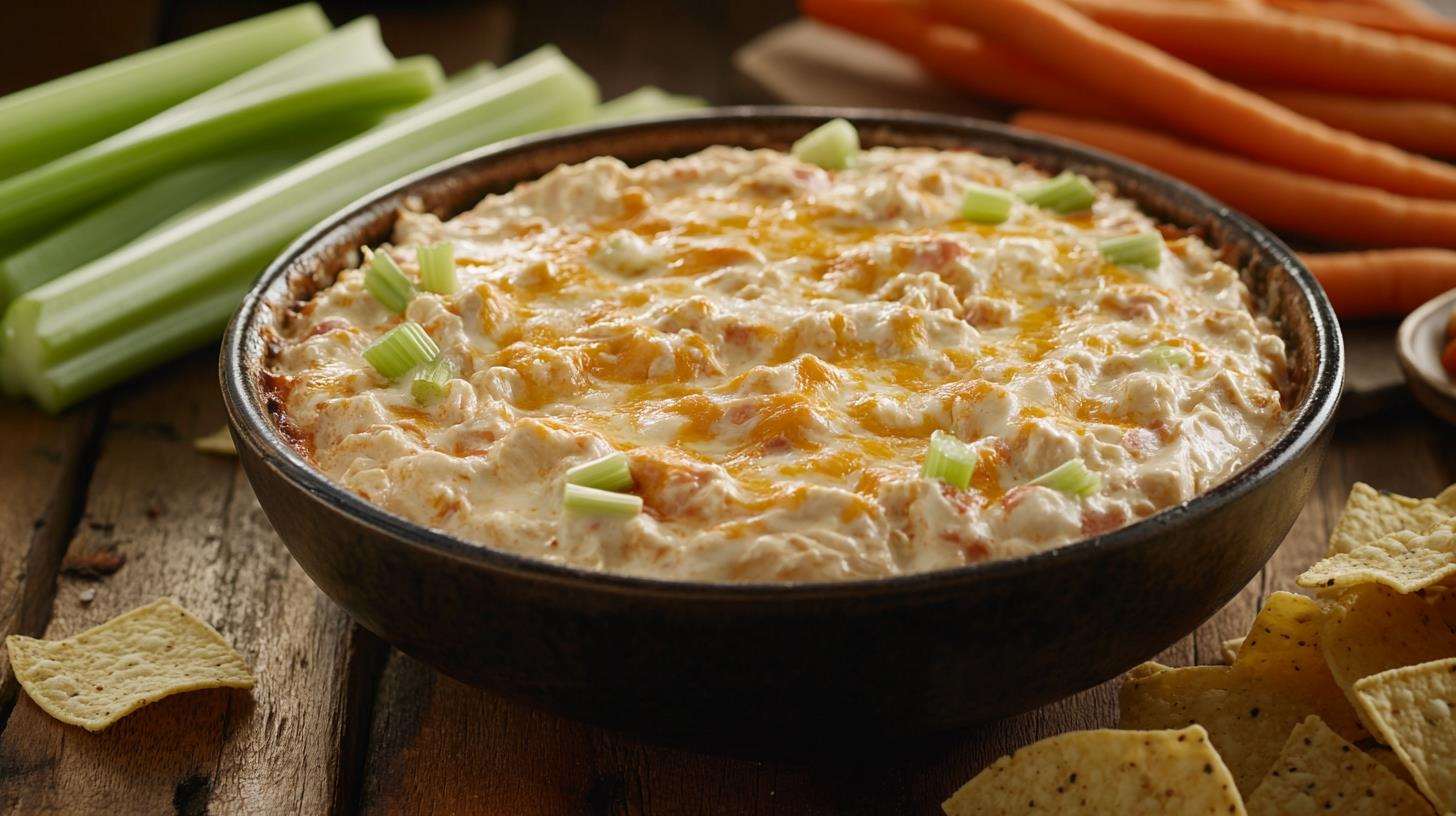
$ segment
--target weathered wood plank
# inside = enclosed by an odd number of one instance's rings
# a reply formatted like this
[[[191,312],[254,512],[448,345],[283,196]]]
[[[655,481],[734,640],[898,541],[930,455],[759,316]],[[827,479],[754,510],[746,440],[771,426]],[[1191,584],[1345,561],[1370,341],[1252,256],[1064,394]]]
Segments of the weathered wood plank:
[[[98,405],[89,405],[53,418],[18,403],[0,402],[0,494],[6,497],[0,504],[0,638],[15,633],[34,635],[44,630],[49,619],[56,574],[90,474],[88,455],[105,410]],[[4,723],[14,702],[18,687],[12,679],[8,660],[0,664],[0,728]]]
[[[119,570],[98,578],[61,575],[47,637],[65,637],[164,594],[173,596],[219,629],[245,656],[260,680],[252,694],[220,690],[176,696],[138,712],[99,735],[53,721],[23,695],[0,738],[0,811],[23,813],[46,811],[107,814],[140,812],[227,813],[322,813],[339,811],[354,795],[360,700],[367,704],[381,649],[372,638],[358,636],[349,620],[311,585],[262,518],[235,460],[209,457],[193,452],[191,440],[224,422],[215,376],[215,352],[202,352],[166,374],[119,393],[100,450],[84,514],[67,551],[67,559],[121,562]]]

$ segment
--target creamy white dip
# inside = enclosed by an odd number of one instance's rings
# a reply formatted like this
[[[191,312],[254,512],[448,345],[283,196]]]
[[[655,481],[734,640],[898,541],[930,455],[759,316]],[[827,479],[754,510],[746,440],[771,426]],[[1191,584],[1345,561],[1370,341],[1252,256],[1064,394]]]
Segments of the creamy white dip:
[[[1281,426],[1285,354],[1272,325],[1250,311],[1250,296],[1237,273],[1194,236],[1169,239],[1156,270],[1122,269],[1099,257],[1098,240],[1156,226],[1131,203],[1103,189],[1089,215],[1061,216],[1018,202],[1006,223],[983,227],[960,219],[960,201],[970,183],[1008,188],[1046,178],[1034,169],[968,152],[879,148],[863,152],[852,169],[829,172],[780,152],[714,147],[692,156],[630,168],[610,157],[561,168],[444,223],[429,215],[402,213],[389,254],[415,279],[415,246],[453,240],[462,286],[450,297],[421,292],[396,316],[367,294],[360,269],[346,271],[290,316],[270,365],[273,383],[299,444],[331,479],[393,513],[494,549],[591,569],[672,579],[744,582],[844,580],[925,571],[1038,552],[1116,528],[1186,500],[1226,479],[1268,444]],[[434,405],[416,405],[407,379],[392,384],[364,362],[362,349],[403,319],[418,321],[461,372]],[[627,451],[644,512],[628,520],[562,513],[565,470],[615,450]],[[919,476],[929,436],[939,428],[975,445],[981,457],[967,490]],[[1101,478],[1101,490],[1082,498],[1027,482],[1076,456]],[[1171,367],[1147,352],[1162,345],[1185,349],[1192,364]]]

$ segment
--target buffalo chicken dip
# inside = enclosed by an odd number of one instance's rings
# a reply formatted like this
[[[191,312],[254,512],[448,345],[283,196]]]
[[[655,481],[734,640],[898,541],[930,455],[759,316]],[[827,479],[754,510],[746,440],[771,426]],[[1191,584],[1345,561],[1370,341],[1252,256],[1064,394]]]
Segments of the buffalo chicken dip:
[[[289,313],[271,354],[268,378],[283,427],[331,480],[400,516],[496,550],[581,568],[670,579],[733,582],[833,581],[928,571],[1033,553],[1110,531],[1186,500],[1230,477],[1270,442],[1281,426],[1286,356],[1272,325],[1253,313],[1241,277],[1196,237],[1163,232],[1131,202],[1074,174],[1056,176],[970,151],[859,147],[852,127],[836,119],[785,152],[713,147],[691,156],[630,167],[610,157],[562,167],[449,220],[402,212],[393,239]]]

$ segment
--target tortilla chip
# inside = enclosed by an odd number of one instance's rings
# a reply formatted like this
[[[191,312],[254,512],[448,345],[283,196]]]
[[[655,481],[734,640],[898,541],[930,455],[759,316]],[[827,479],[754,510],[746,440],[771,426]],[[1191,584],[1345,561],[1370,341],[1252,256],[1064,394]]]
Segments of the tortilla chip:
[[[949,816],[990,816],[994,814],[1124,814],[1128,816],[1155,816],[1161,814],[1245,814],[1242,802],[1225,765],[1211,746],[1204,728],[1192,726],[1187,729],[1143,732],[1103,730],[1073,732],[1045,739],[1002,758],[969,781],[941,806]]]
[[[1330,537],[1327,555],[1352,552],[1356,548],[1398,531],[1423,532],[1456,514],[1456,486],[1448,488],[1435,498],[1417,499],[1378,491],[1369,485],[1357,482],[1352,488],[1343,511]]]
[[[1418,594],[1402,595],[1382,585],[1370,584],[1355,587],[1343,593],[1328,607],[1321,630],[1321,645],[1332,676],[1353,703],[1355,699],[1353,687],[1358,680],[1387,670],[1456,656],[1456,637],[1440,618],[1436,609],[1427,599]]]
[[[1324,670],[1324,659],[1319,646],[1320,628],[1324,613],[1319,604],[1310,598],[1281,590],[1270,595],[1253,622],[1236,655],[1234,664],[1263,672],[1285,675],[1318,674]]]
[[[1225,759],[1240,791],[1249,794],[1262,781],[1294,726],[1313,713],[1339,722],[1338,731],[1348,738],[1357,739],[1364,733],[1348,702],[1331,680],[1328,693],[1312,694],[1306,688],[1235,667],[1219,666],[1199,666],[1169,669],[1125,683],[1119,691],[1120,712],[1119,727],[1133,729],[1178,728],[1197,722],[1208,730],[1212,744]]]
[[[1221,654],[1226,664],[1230,664],[1234,663],[1241,648],[1245,640],[1243,637],[1224,640],[1221,645]]]
[[[211,627],[168,598],[163,598],[64,640],[48,641],[13,635],[6,639],[12,668],[23,689],[41,708],[56,719],[97,732],[141,707],[180,692],[219,687],[250,688],[255,684],[242,657]]]
[[[1139,729],[1178,728],[1195,722],[1208,729],[1213,745],[1225,759],[1241,791],[1249,793],[1259,784],[1279,753],[1291,730],[1311,714],[1317,714],[1347,739],[1360,739],[1365,733],[1352,706],[1325,666],[1318,636],[1323,613],[1312,599],[1286,592],[1271,594],[1230,666],[1202,666],[1172,669],[1150,664],[1161,672],[1142,667],[1120,689],[1120,727]]]
[[[1407,594],[1439,583],[1449,576],[1456,575],[1456,518],[1449,518],[1426,532],[1401,531],[1389,534],[1371,543],[1359,546],[1349,552],[1330,556],[1317,563],[1298,578],[1299,586],[1323,588],[1342,587],[1366,583],[1380,583]]]
[[[193,440],[194,450],[204,453],[221,456],[236,456],[237,454],[234,442],[226,425],[211,433]]]
[[[1390,746],[1410,772],[1418,788],[1443,812],[1456,811],[1456,710],[1456,657],[1392,670],[1364,678],[1354,685],[1361,713],[1376,731],[1376,735]]]
[[[1398,779],[1386,768],[1337,735],[1316,716],[1311,716],[1293,729],[1273,766],[1247,802],[1249,816],[1271,816],[1335,811],[1345,816],[1430,816],[1432,808],[1416,791]]]

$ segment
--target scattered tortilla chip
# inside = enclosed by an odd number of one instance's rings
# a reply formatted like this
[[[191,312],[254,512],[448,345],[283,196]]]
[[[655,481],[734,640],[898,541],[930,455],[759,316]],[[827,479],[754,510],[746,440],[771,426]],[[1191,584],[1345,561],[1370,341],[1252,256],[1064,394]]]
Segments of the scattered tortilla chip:
[[[177,693],[217,687],[250,688],[255,684],[243,659],[217,631],[168,598],[163,598],[65,640],[49,641],[14,635],[6,639],[11,665],[21,686],[41,708],[56,719],[97,732],[141,707]]]
[[[1334,679],[1325,661],[1320,634],[1325,614],[1319,603],[1307,597],[1281,591],[1269,596],[1240,645],[1232,664],[1239,672],[1262,684],[1278,686],[1288,693],[1302,695],[1325,720],[1352,739],[1363,737],[1353,705],[1346,698],[1344,706],[1339,699],[1343,692]]]
[[[1194,723],[1205,726],[1215,747],[1224,758],[1241,792],[1251,793],[1269,770],[1293,727],[1311,714],[1328,714],[1342,721],[1339,730],[1352,739],[1364,733],[1342,692],[1330,682],[1335,699],[1316,699],[1290,684],[1228,666],[1196,666],[1169,669],[1125,683],[1119,691],[1120,712],[1119,727],[1133,729],[1179,728]]]
[[[1320,628],[1324,613],[1319,604],[1310,598],[1281,590],[1270,595],[1253,622],[1236,655],[1234,664],[1258,671],[1283,675],[1318,674],[1324,670],[1324,659],[1320,647]]]
[[[1403,593],[1410,593],[1439,583],[1449,576],[1456,575],[1456,518],[1449,518],[1426,532],[1401,531],[1389,534],[1371,543],[1359,546],[1350,551],[1325,558],[1300,575],[1297,582],[1300,586],[1323,588],[1343,587],[1366,583],[1380,583]]]
[[[1237,658],[1237,656],[1245,640],[1244,636],[1225,640],[1221,645],[1221,654],[1226,664],[1232,664]]]
[[[221,456],[236,456],[237,454],[234,442],[226,425],[216,431],[193,440],[194,449],[203,453]]]
[[[949,816],[990,816],[994,814],[1122,814],[1128,816],[1155,816],[1161,814],[1245,814],[1244,807],[1227,768],[1213,749],[1203,728],[1194,725],[1185,729],[1141,732],[1110,730],[1072,732],[1045,739],[999,760],[969,781],[941,806]]]
[[[1138,729],[1178,728],[1195,722],[1207,728],[1214,746],[1224,758],[1242,792],[1251,793],[1274,762],[1292,729],[1311,714],[1318,715],[1346,739],[1360,739],[1365,733],[1351,704],[1326,668],[1320,647],[1319,630],[1323,614],[1315,601],[1292,593],[1282,592],[1272,594],[1252,625],[1231,666],[1201,666],[1153,671],[1143,668],[1138,676],[1131,676],[1120,691],[1120,727]]]
[[[1351,588],[1328,606],[1321,630],[1321,646],[1332,675],[1353,703],[1355,699],[1353,687],[1358,680],[1387,670],[1456,656],[1456,637],[1441,619],[1435,607],[1423,596],[1416,594],[1402,595],[1385,586],[1370,584]]]
[[[1364,717],[1376,731],[1376,735],[1392,748],[1409,771],[1419,789],[1443,812],[1456,811],[1456,710],[1456,657],[1387,671],[1364,678],[1355,684],[1357,700]]]
[[[1368,484],[1357,482],[1352,488],[1344,508],[1330,537],[1327,555],[1348,553],[1361,546],[1398,531],[1423,532],[1456,514],[1456,486],[1448,488],[1435,498],[1417,499],[1378,491]]]
[[[1415,790],[1397,778],[1385,767],[1336,734],[1316,716],[1311,716],[1293,729],[1273,766],[1247,802],[1248,813],[1252,816],[1333,812],[1348,816],[1430,816],[1432,808]]]

